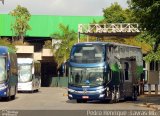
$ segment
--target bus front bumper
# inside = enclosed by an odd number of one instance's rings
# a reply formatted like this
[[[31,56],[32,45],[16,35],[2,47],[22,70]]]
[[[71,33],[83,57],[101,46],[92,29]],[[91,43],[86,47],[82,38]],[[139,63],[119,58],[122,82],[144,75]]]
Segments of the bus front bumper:
[[[100,86],[96,87],[91,87],[93,88],[87,87],[81,87],[83,88],[79,87],[68,87],[68,99],[72,100],[73,99],[78,99],[93,100],[104,100],[111,99],[111,92],[110,92],[108,87]]]
[[[32,91],[33,89],[33,83],[31,82],[27,82],[25,83],[18,83],[18,91]]]
[[[92,100],[104,100],[106,98],[105,95],[106,94],[78,94],[68,93],[68,97],[70,100],[75,99],[79,99]]]

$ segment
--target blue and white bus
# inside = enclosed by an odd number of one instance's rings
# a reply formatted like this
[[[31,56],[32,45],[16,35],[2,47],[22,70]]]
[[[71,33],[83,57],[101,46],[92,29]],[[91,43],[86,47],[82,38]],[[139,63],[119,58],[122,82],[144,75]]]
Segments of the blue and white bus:
[[[13,99],[14,99],[17,91],[18,76],[17,71],[17,56],[15,52],[7,47],[3,46],[0,46],[0,98],[7,98],[8,100]]]
[[[138,47],[122,44],[106,42],[84,42],[86,43],[81,43],[75,44],[72,48],[69,61],[68,63],[69,67],[69,74],[68,93],[68,97],[70,100],[75,99],[77,100],[77,103],[82,102],[86,102],[90,100],[109,100],[112,102],[117,102],[122,99],[130,98],[134,100],[138,99],[137,98],[138,90],[138,84],[139,78],[141,74],[143,71],[143,65],[141,49]]]

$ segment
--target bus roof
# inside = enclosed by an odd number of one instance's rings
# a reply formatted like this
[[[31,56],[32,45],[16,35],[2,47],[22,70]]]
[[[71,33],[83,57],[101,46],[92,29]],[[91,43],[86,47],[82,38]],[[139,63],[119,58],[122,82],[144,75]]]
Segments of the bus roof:
[[[12,49],[6,46],[0,46],[0,55],[3,55],[9,52],[10,53],[14,53],[16,52]]]
[[[78,43],[74,45],[92,45],[90,44],[95,45],[99,45],[97,44],[102,45],[104,45],[102,44],[107,45],[120,46],[125,47],[129,47],[141,49],[140,47],[136,46],[129,45],[125,44],[123,44],[112,42],[80,42],[82,43]]]

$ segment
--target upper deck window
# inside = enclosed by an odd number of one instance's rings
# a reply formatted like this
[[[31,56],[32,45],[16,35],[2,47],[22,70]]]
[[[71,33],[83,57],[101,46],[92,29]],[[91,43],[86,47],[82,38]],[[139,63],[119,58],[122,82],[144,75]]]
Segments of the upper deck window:
[[[87,45],[83,44],[85,45],[80,45],[74,46],[72,49],[71,56],[70,60],[71,58],[71,62],[80,63],[98,63],[104,61],[104,59],[105,47],[102,45]]]

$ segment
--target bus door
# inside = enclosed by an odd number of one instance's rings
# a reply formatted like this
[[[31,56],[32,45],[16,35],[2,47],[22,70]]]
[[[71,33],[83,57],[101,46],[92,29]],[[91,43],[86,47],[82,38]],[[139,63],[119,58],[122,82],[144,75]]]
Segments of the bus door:
[[[131,63],[128,61],[124,61],[123,63],[124,67],[123,68],[124,82],[123,86],[124,88],[124,92],[125,96],[132,96],[132,80],[131,67]]]

